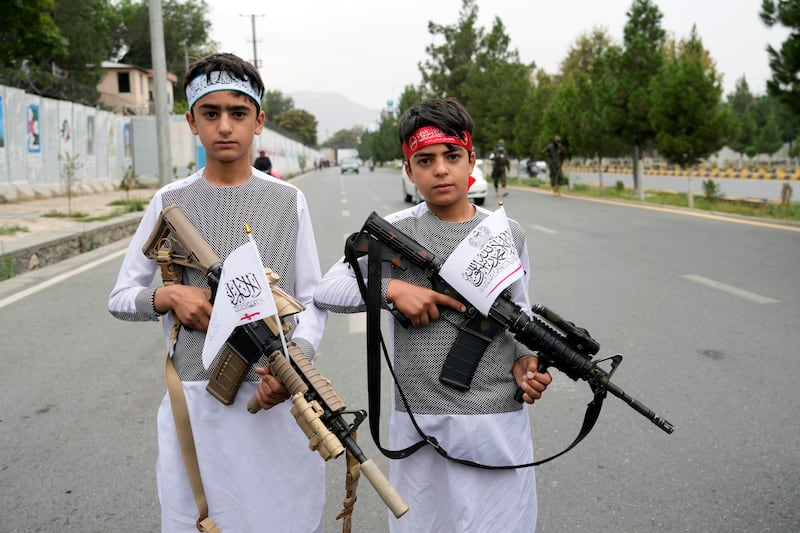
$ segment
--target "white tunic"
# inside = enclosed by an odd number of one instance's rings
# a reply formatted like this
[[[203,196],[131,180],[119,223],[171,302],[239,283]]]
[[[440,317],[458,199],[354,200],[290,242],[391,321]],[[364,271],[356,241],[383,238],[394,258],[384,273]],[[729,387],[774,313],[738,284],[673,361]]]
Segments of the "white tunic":
[[[527,407],[512,400],[516,385],[510,372],[515,358],[530,351],[502,333],[489,346],[481,360],[469,391],[463,392],[442,385],[437,379],[443,360],[457,333],[448,320],[459,320],[452,313],[426,327],[405,329],[390,321],[394,366],[417,422],[426,434],[434,436],[450,456],[494,466],[505,466],[533,462],[533,447]],[[534,469],[487,470],[457,464],[440,456],[428,445],[407,458],[390,461],[390,481],[410,507],[409,511],[398,519],[389,513],[389,528],[392,533],[529,533],[535,530],[537,511]],[[384,217],[441,259],[446,258],[455,246],[489,211],[479,209],[473,220],[453,225],[437,219],[423,204]],[[336,312],[360,312],[365,308],[350,265],[338,260],[323,277],[314,294],[316,306]],[[388,430],[390,450],[404,448],[420,440],[395,392]],[[524,278],[512,287],[514,301],[529,313],[530,307],[527,291],[529,277],[527,248],[523,230],[512,220],[512,230],[525,271]],[[421,285],[426,285],[426,276],[413,268],[403,271],[384,266],[384,296],[387,277],[398,278]],[[366,276],[366,257],[360,259],[362,274]]]
[[[322,531],[325,496],[325,470],[323,458],[308,449],[308,441],[290,413],[290,401],[254,415],[246,411],[246,404],[255,391],[257,376],[250,371],[233,404],[225,407],[205,390],[210,369],[204,369],[200,360],[204,334],[181,328],[174,348],[168,344],[172,321],[168,314],[162,320],[166,343],[184,387],[210,516],[224,533],[307,532]],[[126,320],[157,320],[151,301],[153,280],[158,271],[156,263],[141,252],[165,204],[177,202],[221,259],[246,241],[242,220],[249,223],[265,264],[281,275],[280,286],[306,305],[290,335],[312,357],[324,330],[326,315],[312,304],[313,290],[321,277],[313,232],[305,198],[295,186],[255,171],[248,182],[238,187],[213,187],[202,178],[202,171],[163,187],[153,198],[129,246],[115,286],[109,298],[109,309],[115,317]],[[182,459],[169,397],[165,394],[158,412],[158,457],[156,469],[162,513],[162,531],[195,533],[198,513]],[[202,286],[206,283],[201,272],[186,268],[182,283]]]

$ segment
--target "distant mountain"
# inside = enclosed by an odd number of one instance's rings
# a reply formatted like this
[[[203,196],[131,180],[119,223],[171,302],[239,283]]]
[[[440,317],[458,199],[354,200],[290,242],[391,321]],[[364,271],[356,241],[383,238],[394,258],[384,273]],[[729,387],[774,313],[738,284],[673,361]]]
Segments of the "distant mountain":
[[[352,128],[357,125],[365,128],[377,122],[379,111],[353,102],[339,93],[296,92],[287,94],[294,100],[294,108],[307,111],[316,117],[318,121],[317,138],[320,143],[326,140],[339,130]]]

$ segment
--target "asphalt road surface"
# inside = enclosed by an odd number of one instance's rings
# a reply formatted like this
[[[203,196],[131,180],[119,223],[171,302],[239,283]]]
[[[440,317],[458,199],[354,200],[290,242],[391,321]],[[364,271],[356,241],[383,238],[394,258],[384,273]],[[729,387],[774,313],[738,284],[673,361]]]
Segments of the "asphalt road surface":
[[[504,200],[507,213],[527,229],[532,262],[531,298],[588,330],[601,346],[599,356],[625,356],[612,381],[673,423],[676,431],[669,436],[616,398],[608,397],[596,428],[577,448],[538,469],[539,532],[786,532],[800,530],[800,463],[796,449],[800,434],[796,413],[800,408],[798,349],[800,314],[800,232],[795,228],[689,213],[562,197],[516,188]],[[0,368],[0,532],[57,532],[158,531],[160,518],[153,471],[156,454],[155,413],[164,391],[163,365],[164,345],[158,325],[115,321],[106,310],[106,299],[121,261],[122,242],[0,285],[0,331],[4,334]],[[381,170],[342,175],[334,167],[293,181],[309,198],[323,271],[341,256],[345,235],[358,230],[372,210],[382,215],[404,207],[397,173]],[[352,410],[367,408],[363,316],[330,315],[317,366]],[[553,369],[554,383],[531,411],[538,458],[560,451],[577,433],[590,390]],[[362,476],[352,531],[386,532],[386,508]],[[326,532],[341,530],[336,518],[343,496],[344,458],[328,462]],[[365,423],[357,435],[364,450],[388,474],[387,461],[377,452]],[[495,198],[490,196],[485,207],[496,208]]]

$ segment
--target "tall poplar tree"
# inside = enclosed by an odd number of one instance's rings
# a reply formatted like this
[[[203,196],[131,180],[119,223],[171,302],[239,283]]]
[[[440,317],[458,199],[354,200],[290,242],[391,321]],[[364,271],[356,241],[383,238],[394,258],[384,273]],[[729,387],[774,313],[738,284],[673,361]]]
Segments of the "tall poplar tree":
[[[656,142],[659,153],[671,162],[685,168],[694,166],[724,146],[733,130],[733,124],[729,111],[722,103],[722,88],[720,78],[693,26],[689,39],[680,43],[677,52],[668,57],[658,74],[650,83],[652,102],[649,116],[651,125],[656,132]]]
[[[631,148],[634,184],[639,198],[643,200],[643,193],[640,164],[641,151],[651,145],[655,138],[656,133],[649,120],[650,104],[650,82],[657,74],[663,63],[662,49],[666,34],[661,25],[663,15],[652,0],[634,0],[627,14],[628,20],[624,28],[623,51],[614,67],[615,75],[610,100],[613,112],[608,115],[613,131],[628,143]]]
[[[790,108],[796,117],[800,119],[800,0],[762,0],[762,6],[760,14],[761,20],[769,27],[780,25],[792,30],[788,38],[782,44],[778,51],[771,46],[767,47],[770,67],[772,71],[772,78],[766,82],[769,94],[777,97]]]

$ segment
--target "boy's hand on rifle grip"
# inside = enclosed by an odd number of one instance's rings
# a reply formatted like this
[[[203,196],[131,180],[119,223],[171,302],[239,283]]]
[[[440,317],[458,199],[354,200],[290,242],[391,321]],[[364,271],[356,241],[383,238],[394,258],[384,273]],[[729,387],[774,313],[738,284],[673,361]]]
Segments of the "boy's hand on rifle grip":
[[[538,372],[538,357],[533,355],[519,357],[515,362],[512,369],[512,373],[523,394],[522,398],[525,403],[532,404],[536,400],[541,398],[543,392],[552,381],[552,377],[548,371],[542,372]]]
[[[283,402],[290,398],[290,394],[281,382],[274,376],[270,372],[270,366],[257,367],[253,370],[262,377],[257,388],[255,395],[262,409],[267,410],[278,404]]]
[[[466,307],[462,303],[451,297],[436,291],[399,280],[391,280],[387,286],[386,295],[387,300],[399,311],[409,319],[414,327],[426,326],[431,322],[440,318],[439,305],[443,305],[460,312],[466,312]]]
[[[210,289],[187,285],[173,284],[157,288],[154,298],[154,309],[162,314],[173,310],[181,324],[188,328],[199,331],[206,331],[208,327],[212,310],[212,306],[210,302],[211,294]]]

